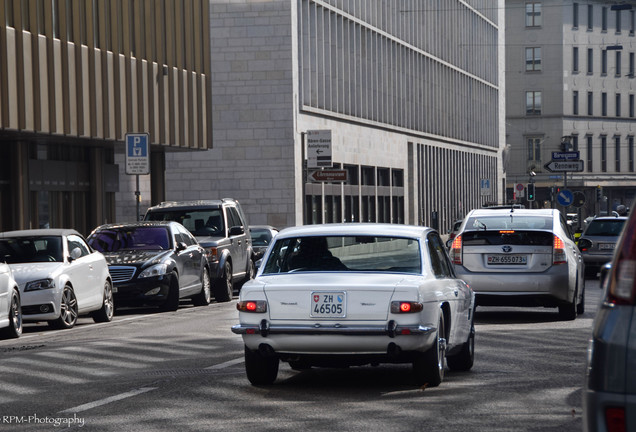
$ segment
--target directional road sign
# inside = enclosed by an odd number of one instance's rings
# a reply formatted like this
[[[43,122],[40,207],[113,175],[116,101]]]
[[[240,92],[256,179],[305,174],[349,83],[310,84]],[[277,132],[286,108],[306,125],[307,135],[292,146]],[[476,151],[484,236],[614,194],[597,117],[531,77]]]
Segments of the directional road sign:
[[[311,172],[308,177],[310,181],[317,182],[346,182],[348,170],[317,170]]]
[[[552,152],[552,160],[559,161],[565,161],[563,160],[571,161],[575,161],[580,159],[580,152],[578,151],[569,151],[567,152]]]
[[[584,170],[584,161],[580,160],[572,161],[554,161],[554,160],[544,165],[544,166],[548,171],[553,172],[566,172],[570,171],[575,172],[580,172]]]
[[[149,149],[149,134],[141,133],[136,134],[126,134],[125,138],[126,146],[126,174],[131,175],[145,175],[150,174],[150,163],[149,158],[150,154]]]
[[[557,202],[561,205],[565,207],[572,205],[574,201],[574,196],[573,194],[570,190],[564,189],[557,194]]]
[[[310,168],[332,167],[332,135],[331,130],[309,130],[307,133],[307,167]]]

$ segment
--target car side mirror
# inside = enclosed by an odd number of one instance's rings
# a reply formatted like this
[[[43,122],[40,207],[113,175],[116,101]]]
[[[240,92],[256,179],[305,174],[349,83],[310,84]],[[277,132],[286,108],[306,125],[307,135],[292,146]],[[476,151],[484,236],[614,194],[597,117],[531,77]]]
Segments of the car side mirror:
[[[188,247],[187,246],[184,242],[178,242],[176,246],[176,251],[179,252],[184,250]]]
[[[229,236],[233,236],[242,235],[245,233],[244,227],[242,226],[234,226],[230,228],[229,232]]]
[[[69,261],[73,261],[81,257],[82,255],[81,249],[78,246],[71,251],[69,258]]]
[[[611,271],[612,266],[612,262],[609,262],[600,267],[599,285],[602,290],[604,288],[605,282]]]

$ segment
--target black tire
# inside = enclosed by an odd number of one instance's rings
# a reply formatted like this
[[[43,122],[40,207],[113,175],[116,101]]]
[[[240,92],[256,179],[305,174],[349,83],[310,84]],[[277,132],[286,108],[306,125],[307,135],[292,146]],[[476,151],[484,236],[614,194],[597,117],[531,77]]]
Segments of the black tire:
[[[233,294],[232,264],[228,261],[224,261],[222,277],[216,280],[213,287],[214,291],[214,296],[217,302],[227,302],[231,301]]]
[[[436,332],[434,345],[427,351],[422,353],[418,352],[413,362],[413,368],[416,384],[421,385],[425,384],[429,387],[436,387],[443,382],[445,365],[445,349],[446,345],[445,334],[445,323],[443,313],[441,310],[440,315],[438,328]]]
[[[98,323],[105,322],[111,322],[114,314],[114,303],[111,283],[107,280],[104,285],[104,289],[103,302],[102,307],[98,310],[92,313],[92,317],[94,322]]]
[[[576,289],[574,295],[572,302],[567,303],[559,306],[558,307],[559,319],[567,321],[574,320],[577,315],[577,305],[578,289]]]
[[[246,347],[245,348],[245,364],[246,374],[248,379],[252,385],[270,385],[276,380],[279,368],[279,359],[275,356],[265,356],[258,351],[259,350],[253,351]]]
[[[167,298],[165,302],[160,309],[163,311],[174,311],[178,310],[179,304],[179,280],[178,276],[176,272],[172,272],[171,277],[171,281]]]
[[[576,311],[578,315],[580,315],[584,314],[585,310],[585,287],[584,287],[582,292],[581,301],[577,305]]]
[[[467,371],[471,369],[474,363],[474,346],[475,330],[474,326],[471,326],[470,334],[468,340],[463,344],[461,349],[458,354],[451,356],[447,356],[447,364],[449,368],[454,371]]]
[[[0,330],[0,336],[2,339],[19,338],[22,333],[23,328],[22,325],[22,321],[21,304],[20,300],[19,293],[14,289],[11,296],[11,301],[9,309],[9,326]]]
[[[208,306],[211,301],[211,286],[209,273],[208,269],[204,267],[201,275],[202,289],[199,293],[192,297],[193,303],[196,306]]]
[[[77,300],[71,287],[68,285],[64,287],[60,304],[60,317],[54,320],[48,322],[49,326],[56,329],[70,329],[76,324],[78,316],[78,309]]]

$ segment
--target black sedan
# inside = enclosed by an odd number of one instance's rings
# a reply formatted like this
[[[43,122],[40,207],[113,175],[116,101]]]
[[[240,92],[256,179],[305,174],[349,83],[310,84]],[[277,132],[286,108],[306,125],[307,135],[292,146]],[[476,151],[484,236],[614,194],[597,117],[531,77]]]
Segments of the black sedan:
[[[89,244],[95,249],[103,253],[106,258],[113,281],[113,293],[116,306],[128,305],[132,306],[151,305],[158,306],[164,310],[174,310],[178,309],[180,299],[191,297],[195,305],[206,306],[211,300],[209,269],[204,250],[190,232],[177,222],[138,222],[132,223],[103,225],[95,229],[88,238]]]

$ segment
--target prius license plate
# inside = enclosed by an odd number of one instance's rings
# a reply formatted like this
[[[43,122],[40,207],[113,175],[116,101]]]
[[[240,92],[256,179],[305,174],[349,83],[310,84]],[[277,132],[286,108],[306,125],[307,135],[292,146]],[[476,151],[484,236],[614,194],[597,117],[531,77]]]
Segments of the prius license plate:
[[[345,317],[346,309],[346,297],[345,292],[311,292],[311,308],[310,317],[329,318],[336,318]]]
[[[527,264],[527,255],[496,254],[496,255],[487,255],[487,261],[489,265],[522,265]]]
[[[602,250],[614,250],[615,248],[615,244],[613,243],[599,243],[599,249]]]

